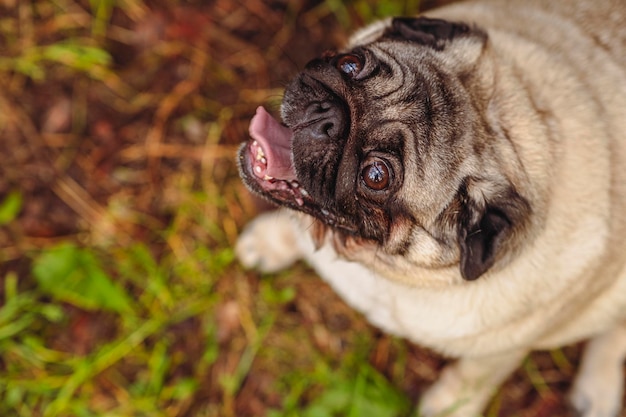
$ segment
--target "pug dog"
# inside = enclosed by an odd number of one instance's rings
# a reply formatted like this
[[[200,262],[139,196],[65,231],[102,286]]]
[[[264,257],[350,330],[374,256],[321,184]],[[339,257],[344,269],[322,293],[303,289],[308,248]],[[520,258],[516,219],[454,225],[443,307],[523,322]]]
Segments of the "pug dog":
[[[241,235],[235,250],[243,265],[271,273],[303,258],[349,303],[379,328],[457,359],[423,395],[418,405],[422,416],[479,416],[496,389],[533,349],[551,349],[590,338],[569,398],[574,409],[584,417],[614,417],[620,413],[623,388],[622,363],[626,354],[626,3],[622,0],[582,1],[498,0],[458,3],[415,17],[388,18],[360,29],[343,49],[312,59],[286,88],[281,109],[282,123],[260,107],[250,124],[251,140],[241,146],[238,158],[242,180],[253,191],[283,208],[257,217]]]

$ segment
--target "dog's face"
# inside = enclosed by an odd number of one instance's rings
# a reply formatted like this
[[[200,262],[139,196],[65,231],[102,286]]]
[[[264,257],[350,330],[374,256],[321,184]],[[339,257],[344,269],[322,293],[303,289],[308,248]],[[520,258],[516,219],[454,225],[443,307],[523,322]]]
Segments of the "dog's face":
[[[520,193],[516,183],[522,169],[515,161],[502,157],[511,154],[510,144],[498,137],[489,115],[492,75],[488,59],[484,57],[487,41],[484,32],[466,25],[421,17],[413,19],[391,19],[356,36],[349,48],[311,61],[286,89],[282,107],[283,127],[260,107],[251,124],[252,142],[243,146],[240,152],[240,167],[245,183],[254,191],[281,205],[310,214],[321,221],[345,242],[350,241],[392,261],[396,256],[429,269],[455,266],[465,280],[474,280],[516,249],[531,210],[528,201]]]

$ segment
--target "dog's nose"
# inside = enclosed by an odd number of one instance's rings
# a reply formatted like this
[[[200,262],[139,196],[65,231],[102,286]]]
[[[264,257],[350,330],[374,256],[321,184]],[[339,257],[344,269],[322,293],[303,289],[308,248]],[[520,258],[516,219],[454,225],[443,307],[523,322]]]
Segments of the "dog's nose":
[[[305,113],[305,119],[302,125],[302,133],[314,140],[336,140],[343,134],[346,127],[346,119],[345,114],[341,106],[331,101],[313,102],[307,109]]]

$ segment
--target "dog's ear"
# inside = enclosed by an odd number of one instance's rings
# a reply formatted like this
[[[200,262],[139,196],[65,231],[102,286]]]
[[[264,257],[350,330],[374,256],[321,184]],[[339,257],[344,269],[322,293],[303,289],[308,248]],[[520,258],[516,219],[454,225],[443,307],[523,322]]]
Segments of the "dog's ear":
[[[383,36],[398,40],[405,40],[414,42],[431,47],[437,50],[442,50],[446,43],[460,36],[466,36],[474,31],[468,24],[457,22],[452,22],[440,19],[427,18],[428,17],[397,17],[392,19]]]
[[[488,200],[479,200],[472,198],[466,190],[461,192],[464,196],[459,220],[457,236],[461,254],[460,269],[462,276],[465,280],[475,280],[493,266],[496,261],[502,257],[505,251],[512,250],[515,245],[513,241],[515,234],[520,232],[528,221],[531,209],[527,201],[511,187],[492,195]]]

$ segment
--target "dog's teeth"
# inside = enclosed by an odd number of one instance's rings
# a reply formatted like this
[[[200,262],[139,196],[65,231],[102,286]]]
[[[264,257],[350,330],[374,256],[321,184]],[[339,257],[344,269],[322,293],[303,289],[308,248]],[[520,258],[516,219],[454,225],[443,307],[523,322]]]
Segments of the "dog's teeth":
[[[265,157],[261,157],[260,161],[261,161],[262,164],[267,165],[267,161]]]
[[[330,214],[329,211],[328,211],[324,209],[321,210],[321,211],[324,216],[326,216]]]
[[[309,195],[306,190],[302,188],[301,190],[300,188],[300,191],[303,196],[307,196]]]
[[[298,197],[295,198],[296,203],[300,206],[303,206],[304,204],[304,200],[302,198]]]
[[[293,188],[299,188],[300,185],[299,184],[297,181],[291,181],[291,183],[290,183]]]
[[[263,179],[267,181],[272,180],[275,178],[266,174]]]
[[[255,172],[259,174],[263,173],[262,172],[262,170],[261,166],[257,165],[254,168]]]

